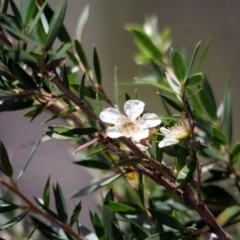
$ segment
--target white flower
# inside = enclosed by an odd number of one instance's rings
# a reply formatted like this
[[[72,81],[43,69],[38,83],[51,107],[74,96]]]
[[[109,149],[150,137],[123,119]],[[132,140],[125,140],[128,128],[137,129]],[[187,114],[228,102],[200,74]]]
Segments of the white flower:
[[[161,121],[156,114],[150,113],[144,114],[141,118],[140,116],[144,109],[145,104],[141,101],[137,100],[128,100],[124,105],[124,111],[127,116],[121,114],[119,110],[115,108],[108,108],[100,113],[100,119],[104,122],[111,124],[114,126],[109,126],[106,131],[106,134],[111,138],[118,138],[122,136],[129,138],[130,137],[136,141],[149,137],[149,128],[157,126],[161,123]]]
[[[176,124],[173,126],[168,128],[162,127],[161,126],[160,130],[164,135],[164,139],[161,141],[160,142],[158,146],[161,148],[179,143],[181,139],[185,138],[189,135],[190,131],[189,125],[186,119],[180,121]]]

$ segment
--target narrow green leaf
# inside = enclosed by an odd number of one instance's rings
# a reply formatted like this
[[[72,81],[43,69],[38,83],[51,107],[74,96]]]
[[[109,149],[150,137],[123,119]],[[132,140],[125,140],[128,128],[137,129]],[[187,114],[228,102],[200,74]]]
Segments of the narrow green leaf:
[[[183,187],[192,181],[196,166],[196,162],[195,160],[191,160],[182,168],[177,177],[177,179],[175,183],[175,187],[177,188],[181,188]]]
[[[37,229],[38,227],[39,226],[35,226],[29,235],[27,239],[27,240],[31,240],[33,235]]]
[[[160,223],[174,229],[176,229],[180,231],[182,231],[184,230],[184,226],[175,218],[167,213],[160,210],[149,209],[149,210],[153,217],[155,219]]]
[[[8,64],[9,69],[10,71],[16,79],[17,79],[24,85],[26,89],[30,89],[29,88],[34,90],[38,90],[38,88],[36,84],[30,75],[24,70],[15,62],[9,59]]]
[[[104,228],[105,228],[110,239],[114,239],[113,236],[113,231],[112,226],[113,222],[116,222],[115,213],[107,208],[103,203],[102,210],[102,223]],[[103,202],[114,201],[114,196],[113,191],[111,188],[106,195]]]
[[[202,148],[204,149],[200,149],[200,152],[205,156],[214,160],[225,161],[227,161],[226,158],[221,155],[220,155],[211,148]]]
[[[45,44],[45,48],[47,49],[51,48],[56,38],[60,32],[62,28],[67,6],[67,1],[64,0],[59,6],[55,12],[51,20],[50,27],[49,25],[49,30]]]
[[[163,152],[170,156],[177,157],[181,157],[188,156],[189,154],[189,150],[185,147],[181,145],[170,145],[172,146],[167,146],[163,148],[162,147]]]
[[[111,223],[112,228],[113,238],[111,239],[118,240],[124,240],[122,233],[118,227],[113,223]]]
[[[23,25],[23,23],[21,15],[18,9],[18,8],[13,0],[10,0],[10,5],[14,14],[14,18],[16,19],[16,23],[17,23],[20,29],[22,29]]]
[[[182,57],[178,51],[173,49],[172,49],[170,54],[171,62],[176,78],[181,82],[183,82],[185,78],[186,74],[186,69],[184,61]]]
[[[103,202],[104,206],[105,206],[110,210],[117,213],[128,213],[126,214],[136,213],[137,209],[134,207],[132,207],[126,204],[118,202],[112,201],[105,201]]]
[[[69,88],[69,81],[67,71],[65,64],[64,63],[62,70],[62,78],[65,85],[68,90]]]
[[[51,138],[64,141],[75,140],[78,138],[78,135],[73,135],[75,134],[70,135],[66,135],[60,134],[50,131],[51,132],[46,132],[45,135],[49,136]]]
[[[5,213],[19,208],[19,206],[14,204],[1,204],[0,207],[0,213]]]
[[[75,207],[72,213],[70,220],[70,226],[72,227],[73,225],[77,220],[80,214],[82,208],[81,206],[81,202],[79,202]]]
[[[155,234],[151,236],[144,240],[162,240],[162,238],[161,238],[159,233],[158,233],[156,234]]]
[[[99,116],[103,108],[100,100],[99,97],[98,93],[96,93],[96,100],[94,106],[94,113],[98,116]]]
[[[56,187],[56,188],[53,187],[54,194],[55,198],[55,203],[58,214],[61,219],[62,222],[65,223],[67,222],[68,218],[66,203],[60,186],[57,182]]]
[[[17,180],[18,182],[21,178],[32,158],[35,152],[40,144],[42,140],[44,135],[43,135],[36,141],[35,145],[30,153],[23,166],[18,176]]]
[[[99,240],[107,240],[110,238],[108,238],[104,227],[103,226],[101,221],[97,214],[98,213],[95,213],[93,219],[94,217],[93,222],[93,226],[95,230],[97,236]]]
[[[43,195],[44,207],[45,205],[48,209],[49,208],[50,200],[50,176],[49,176],[44,188]]]
[[[212,41],[212,38],[209,38],[206,43],[204,47],[203,52],[201,56],[198,64],[196,70],[196,72],[199,72],[202,68],[204,62],[207,54],[211,45]]]
[[[198,74],[194,74],[190,76],[190,77],[186,79],[185,84],[185,86],[191,86],[201,83],[203,81],[204,77],[202,73],[196,73]]]
[[[111,175],[113,176],[106,177],[80,190],[73,194],[70,198],[72,198],[81,197],[89,194],[109,184],[113,182],[123,175],[122,172],[121,174]]]
[[[225,136],[228,143],[229,144],[231,144],[232,138],[232,106],[231,97],[231,93],[229,89],[229,83],[230,81],[228,80],[225,88],[223,104],[224,108],[223,114],[222,125],[223,129],[223,133]]]
[[[231,164],[235,164],[236,162],[240,160],[240,142],[236,142],[234,146],[232,147],[230,156],[230,160]]]
[[[146,240],[144,239],[148,238],[148,234],[138,225],[136,223],[130,222],[130,225],[133,233],[136,239],[141,240]]]
[[[74,161],[75,164],[80,165],[84,167],[92,168],[97,169],[106,170],[110,170],[111,168],[112,167],[108,164],[104,162],[98,161],[100,160],[87,159],[86,160]]]
[[[211,135],[213,139],[213,140],[217,141],[218,144],[221,144],[226,145],[227,143],[226,139],[224,135],[220,130],[215,127],[212,127],[211,131]]]
[[[81,79],[81,82],[79,90],[79,98],[82,100],[84,100],[85,93],[84,89],[85,91],[85,77],[86,77],[85,73],[84,73]]]
[[[88,20],[89,14],[89,5],[87,5],[82,11],[78,20],[77,27],[77,34],[79,41],[81,41],[81,37],[86,24]]]
[[[3,173],[7,176],[11,178],[13,175],[13,169],[9,159],[7,151],[3,143],[4,142],[0,142],[0,168]]]
[[[102,81],[101,70],[100,64],[96,48],[95,46],[94,49],[93,60],[95,73],[98,84],[101,86]]]
[[[27,26],[34,14],[36,7],[36,1],[34,0],[21,0],[20,3],[20,12],[23,23],[23,26],[24,28],[27,27]]]
[[[205,110],[208,114],[211,119],[213,120],[217,120],[216,110],[214,106],[214,104],[209,97],[206,92],[202,89],[199,92],[199,96],[202,104]]]
[[[28,211],[26,211],[22,213],[12,219],[8,222],[4,224],[1,226],[0,227],[0,231],[6,230],[7,229],[11,227],[21,221],[28,213]]]
[[[9,1],[11,0],[5,0],[2,8],[2,14],[6,14],[8,9]]]
[[[185,86],[187,85],[186,82],[187,80],[193,65],[197,54],[201,43],[200,41],[196,46],[194,50],[194,52],[189,65],[187,72],[185,76],[184,83],[185,81]]]
[[[166,101],[171,107],[180,112],[182,112],[184,108],[182,103],[178,100],[176,99],[173,100],[173,99],[161,93],[158,93],[158,95],[162,96],[160,97],[164,99],[164,101]]]
[[[132,166],[142,163],[142,159],[136,158],[130,158],[128,159],[124,159],[117,162],[115,162],[117,163],[113,165],[115,166]]]
[[[82,63],[85,68],[86,71],[88,72],[90,69],[85,53],[81,44],[78,40],[75,40],[74,42],[76,51],[78,56]]]

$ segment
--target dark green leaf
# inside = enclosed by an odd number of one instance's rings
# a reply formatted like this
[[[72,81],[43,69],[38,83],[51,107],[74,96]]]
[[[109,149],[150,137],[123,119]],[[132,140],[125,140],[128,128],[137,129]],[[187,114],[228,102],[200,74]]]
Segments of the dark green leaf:
[[[10,0],[10,4],[13,12],[14,14],[14,18],[16,19],[16,23],[17,23],[20,29],[22,29],[23,25],[22,18],[20,13],[18,9],[18,8],[13,0]]]
[[[237,162],[240,158],[240,142],[236,142],[232,149],[231,148],[230,160],[232,164],[238,163]]]
[[[159,233],[155,234],[145,239],[146,240],[162,240],[162,238],[161,238]],[[168,239],[170,240],[170,238]]]
[[[86,71],[88,72],[90,69],[86,56],[81,44],[78,40],[76,40],[74,41],[75,45],[75,48],[78,56],[82,63],[85,68]]]
[[[98,116],[99,116],[103,108],[100,100],[99,97],[98,93],[96,93],[96,100],[94,106],[94,113]]]
[[[148,238],[148,234],[138,225],[136,223],[130,222],[131,228],[134,235],[136,239],[141,240],[146,240],[144,239]]]
[[[138,28],[133,27],[129,27],[128,30],[130,30],[133,34],[135,38],[135,42],[138,47],[143,54],[155,61],[163,62],[162,61],[162,54],[155,44],[154,44],[152,40],[148,35]]]
[[[111,223],[112,228],[113,238],[111,239],[118,240],[124,240],[122,233],[118,227],[113,223]]]
[[[49,136],[51,138],[64,141],[75,140],[79,137],[78,136],[73,134],[74,135],[68,135],[60,134],[53,132],[46,132],[45,135]]]
[[[94,47],[94,52],[93,56],[94,68],[97,81],[100,86],[101,86],[102,81],[101,70],[100,64],[97,52],[96,47]]]
[[[5,213],[19,208],[19,206],[14,204],[1,204],[0,207],[0,213]]]
[[[34,154],[41,142],[43,138],[43,136],[41,136],[36,142],[35,146],[34,147],[30,153],[23,166],[18,176],[17,180],[18,182],[21,178],[27,167],[30,162],[30,161],[32,158]]]
[[[226,145],[227,143],[226,139],[222,132],[218,129],[216,127],[212,127],[211,134],[212,138],[218,142],[220,144]]]
[[[123,203],[112,201],[105,201],[103,202],[104,206],[105,206],[110,210],[117,213],[128,213],[126,214],[136,213],[137,209],[136,208]]]
[[[85,91],[85,77],[86,77],[85,73],[84,73],[81,79],[81,82],[79,90],[79,98],[82,100],[84,100],[85,93],[84,89]]]
[[[177,157],[181,157],[190,155],[189,154],[189,150],[183,146],[181,145],[170,145],[172,146],[167,146],[163,148],[162,147],[163,152],[170,156]]]
[[[12,178],[13,174],[13,169],[9,159],[8,154],[4,145],[1,141],[0,143],[0,168],[3,173],[7,176],[11,178]]]
[[[198,73],[193,75],[192,75],[188,78],[187,78],[185,82],[185,86],[191,86],[201,83],[203,81],[204,77],[202,73]]]
[[[56,187],[56,188],[53,187],[54,194],[55,198],[55,203],[58,214],[61,219],[62,222],[65,223],[67,222],[68,218],[66,203],[60,186],[57,182]]]
[[[149,210],[155,220],[156,219],[160,223],[174,229],[176,229],[180,231],[183,231],[184,229],[184,227],[177,219],[170,215],[160,210],[149,209]]]
[[[70,49],[68,48],[72,47],[72,43],[62,43],[61,45],[56,52],[55,56],[54,54],[54,59],[60,59],[66,57],[63,55],[66,55],[66,52]]]
[[[49,176],[44,188],[43,195],[44,207],[45,205],[48,209],[49,208],[50,200],[50,176]]]
[[[52,126],[48,127],[51,131],[52,131],[56,133],[67,135],[75,134],[80,135],[84,135],[91,134],[97,132],[97,129],[89,127],[83,128],[79,127],[79,128],[66,127],[68,126],[55,125],[57,126],[50,127]]]
[[[230,177],[230,173],[225,171],[221,171],[212,169],[209,169],[209,173],[210,172],[212,176],[208,178],[205,181],[204,179],[204,183],[207,183],[221,181],[227,179],[231,178]]]
[[[74,161],[75,164],[80,165],[84,167],[99,169],[104,170],[110,170],[111,168],[110,164],[108,164],[104,162],[98,161],[100,160],[87,159],[86,160]]]
[[[38,88],[36,84],[30,75],[28,75],[26,71],[21,68],[17,63],[9,59],[8,64],[8,66],[10,71],[16,79],[17,79],[24,85],[26,89],[30,89],[29,88],[34,90],[38,90]]]
[[[103,226],[101,221],[96,212],[93,217],[93,226],[95,230],[97,236],[99,240],[107,240],[110,238],[108,238],[104,227]]]
[[[11,0],[5,0],[3,4],[2,11],[1,9],[2,13],[2,14],[6,14],[8,9],[9,1]]]
[[[20,221],[28,214],[28,211],[26,211],[22,213],[12,219],[8,222],[1,226],[0,227],[0,231],[6,230],[7,229],[18,223]]]
[[[202,104],[205,110],[208,114],[212,120],[217,120],[216,109],[214,105],[216,105],[211,100],[207,94],[202,88],[199,92],[199,96]]]
[[[216,203],[219,205],[221,205],[227,207],[235,205],[239,205],[237,201],[236,201],[234,197],[225,190],[222,188],[218,186],[212,185],[209,185],[202,187],[202,190],[204,194],[206,197],[207,201],[214,203]]]
[[[225,136],[228,143],[229,144],[231,144],[232,138],[232,108],[231,97],[231,93],[229,89],[229,80],[228,80],[225,88],[223,104],[224,108],[223,115],[222,124],[223,128],[223,132]]]
[[[121,160],[117,162],[115,162],[117,163],[113,165],[115,166],[132,166],[142,163],[142,159],[136,158],[130,158],[128,159]]]
[[[59,6],[55,12],[51,20],[50,27],[49,25],[49,30],[45,44],[45,48],[47,49],[51,48],[56,38],[59,34],[62,29],[63,23],[65,16],[67,5],[67,1],[64,0]]]
[[[178,51],[173,49],[172,48],[170,56],[171,58],[171,62],[176,78],[181,82],[183,82],[185,78],[186,73],[186,69],[184,61],[182,57]]]
[[[184,111],[182,110],[184,109],[182,104],[179,100],[175,99],[174,100],[171,98],[163,94],[159,93],[158,93],[164,100],[165,101],[172,107],[176,110],[180,112]]]
[[[182,168],[177,177],[177,179],[175,183],[175,187],[177,188],[181,188],[185,186],[187,184],[193,180],[193,176],[195,171],[196,166],[196,162],[195,160],[191,160]]]
[[[115,175],[111,175],[113,176],[106,177],[97,182],[90,185],[80,190],[73,194],[70,198],[72,198],[81,197],[89,194],[109,184],[116,180],[123,175],[121,174],[117,174]]]
[[[187,80],[193,65],[197,54],[201,43],[200,41],[196,46],[194,50],[194,52],[190,63],[186,74],[185,77],[184,81],[185,79],[185,86],[187,86],[186,80],[187,82]]]
[[[104,228],[105,228],[110,239],[115,239],[113,238],[113,234],[112,223],[116,221],[114,212],[113,212],[110,210],[103,204],[102,209],[102,223]],[[114,201],[114,195],[112,189],[110,189],[108,193],[106,195],[104,199],[104,202],[110,201]]]
[[[21,16],[23,23],[23,27],[25,28],[28,24],[33,16],[36,8],[36,1],[34,0],[21,0],[20,3],[20,10]]]
[[[67,72],[65,64],[64,63],[62,70],[62,78],[65,85],[68,90],[69,88],[69,81]]]
[[[70,220],[70,226],[72,227],[75,222],[77,221],[80,214],[82,208],[81,206],[81,202],[79,202],[75,207],[72,213]]]
[[[87,5],[82,11],[78,20],[77,29],[77,34],[79,41],[81,41],[81,37],[86,24],[88,20],[89,12],[89,5]]]

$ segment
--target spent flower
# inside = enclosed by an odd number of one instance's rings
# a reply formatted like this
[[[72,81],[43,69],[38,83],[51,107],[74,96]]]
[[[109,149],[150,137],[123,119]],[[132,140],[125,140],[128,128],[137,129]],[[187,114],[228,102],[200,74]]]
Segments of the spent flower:
[[[119,110],[115,108],[108,108],[104,110],[100,113],[100,118],[103,122],[114,125],[108,127],[106,131],[107,136],[111,138],[118,138],[124,136],[128,138],[131,138],[136,141],[149,137],[149,129],[158,126],[161,122],[157,115],[153,113],[147,113],[140,116],[143,112],[145,103],[139,100],[128,100],[124,105],[124,111],[126,115],[121,114]]]
[[[162,141],[161,140],[158,146],[161,148],[179,143],[180,141],[181,140],[189,136],[190,130],[190,128],[187,119],[183,119],[185,120],[181,120],[173,126],[169,127],[170,128],[161,127],[160,130],[163,133],[164,137]]]

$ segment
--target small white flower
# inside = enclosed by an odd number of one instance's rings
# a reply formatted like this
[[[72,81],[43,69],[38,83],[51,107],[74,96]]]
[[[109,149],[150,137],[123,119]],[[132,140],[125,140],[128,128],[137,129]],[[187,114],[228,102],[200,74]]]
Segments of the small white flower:
[[[161,126],[160,130],[164,135],[164,139],[161,141],[160,142],[158,146],[161,148],[179,143],[181,139],[182,139],[186,138],[189,134],[190,132],[189,125],[187,121],[188,120],[182,120],[173,126],[168,128],[162,127]]]
[[[149,137],[149,128],[155,127],[159,125],[161,121],[156,114],[150,113],[144,114],[141,118],[140,116],[144,109],[145,104],[141,101],[137,100],[128,100],[124,105],[124,111],[127,116],[121,114],[119,110],[115,108],[108,108],[100,113],[100,119],[104,122],[111,124],[114,126],[109,126],[106,131],[106,134],[111,138],[118,138],[124,136],[130,139],[130,137],[136,141]]]

